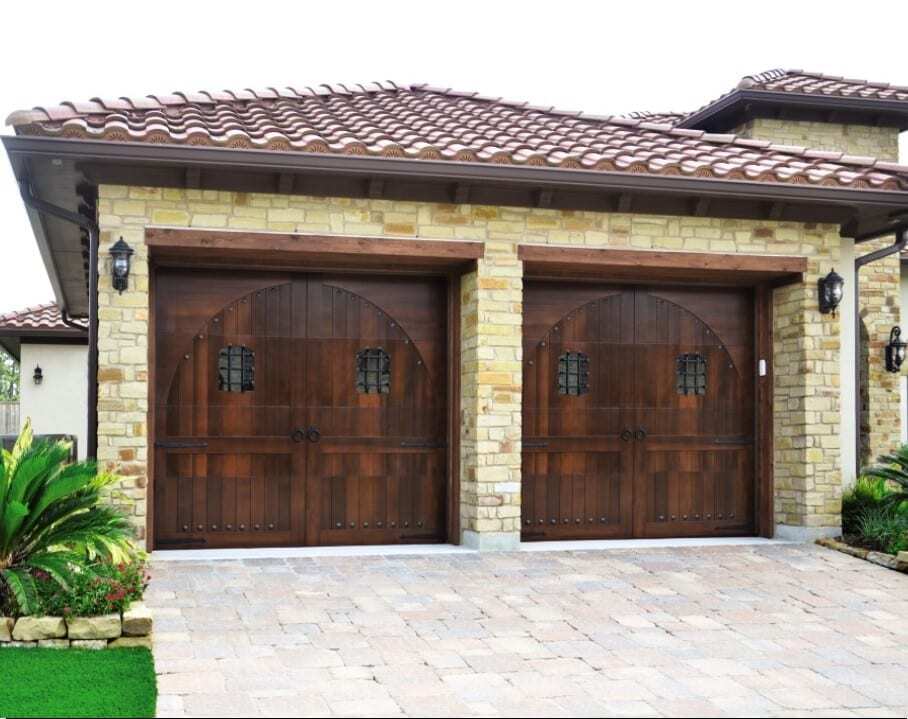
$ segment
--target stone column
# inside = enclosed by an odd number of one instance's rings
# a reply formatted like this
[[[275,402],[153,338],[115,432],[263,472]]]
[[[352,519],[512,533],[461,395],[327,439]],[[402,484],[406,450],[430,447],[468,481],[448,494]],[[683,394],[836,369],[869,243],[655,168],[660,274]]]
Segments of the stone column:
[[[486,257],[478,262],[477,270],[462,278],[462,341],[461,476],[461,542],[468,547],[483,550],[514,550],[520,543],[522,330],[522,264],[517,260],[514,242],[486,243]]]
[[[816,288],[818,278],[829,270],[838,253],[838,238],[830,234],[823,236],[817,232],[816,241],[825,245],[825,261],[811,259],[804,283],[776,290],[774,294],[774,348],[775,498],[776,534],[780,539],[809,540],[822,536],[837,536],[841,529],[841,496],[842,482],[840,443],[840,324],[837,318],[819,313]]]
[[[111,501],[127,513],[134,525],[137,538],[144,541],[146,517],[147,457],[149,284],[148,252],[145,243],[146,201],[160,198],[162,190],[150,188],[100,186],[98,207],[100,232],[99,254],[98,461],[100,468],[119,474],[123,479],[112,491]],[[121,236],[135,252],[131,259],[128,288],[120,294],[112,288],[109,249]]]

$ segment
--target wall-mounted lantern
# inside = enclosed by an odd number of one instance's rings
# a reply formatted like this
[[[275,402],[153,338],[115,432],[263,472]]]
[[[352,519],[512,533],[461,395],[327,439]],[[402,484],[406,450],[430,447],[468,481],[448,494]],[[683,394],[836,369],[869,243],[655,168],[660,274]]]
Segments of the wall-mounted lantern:
[[[833,269],[829,274],[818,280],[819,296],[819,309],[821,313],[826,314],[832,313],[834,316],[838,306],[841,302],[844,294],[844,279]]]
[[[43,373],[42,368],[37,364],[33,373],[33,381],[35,385],[41,385],[43,381]]]
[[[891,330],[889,343],[885,349],[886,370],[891,373],[899,373],[906,356],[906,348],[908,348],[908,344],[901,340],[901,327],[895,326]]]
[[[121,237],[110,249],[110,255],[112,259],[112,284],[114,289],[121,293],[128,287],[128,278],[130,270],[130,258],[135,252]]]

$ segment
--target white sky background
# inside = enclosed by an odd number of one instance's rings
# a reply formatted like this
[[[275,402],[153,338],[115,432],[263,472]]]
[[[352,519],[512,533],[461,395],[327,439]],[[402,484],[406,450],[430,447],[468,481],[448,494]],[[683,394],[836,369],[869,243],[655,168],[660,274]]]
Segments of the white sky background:
[[[171,92],[380,80],[422,82],[596,114],[695,109],[735,86],[741,76],[775,68],[793,68],[908,85],[908,3],[879,0],[852,2],[765,0],[749,4],[691,0],[684,2],[609,2],[485,0],[334,2],[225,2],[138,3],[89,1],[80,3],[6,3],[0,18],[0,120],[16,109],[100,96],[117,97]],[[52,299],[51,290],[4,152],[0,162],[0,312]],[[902,137],[902,160],[908,159],[908,135]]]

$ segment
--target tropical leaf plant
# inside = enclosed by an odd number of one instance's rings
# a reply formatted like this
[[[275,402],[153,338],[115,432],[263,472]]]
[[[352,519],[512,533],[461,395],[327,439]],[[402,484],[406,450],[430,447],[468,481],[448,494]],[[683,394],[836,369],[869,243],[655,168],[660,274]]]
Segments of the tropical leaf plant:
[[[879,457],[878,464],[866,470],[865,475],[885,480],[889,490],[882,500],[884,504],[897,508],[904,502],[908,502],[908,443],[901,446],[893,452]]]
[[[43,573],[67,590],[76,573],[89,571],[89,563],[100,560],[118,563],[127,561],[132,551],[131,533],[126,518],[111,506],[101,502],[101,490],[118,480],[114,475],[98,472],[94,462],[69,462],[71,444],[64,441],[51,442],[34,440],[30,422],[27,421],[12,450],[0,450],[0,593],[12,597],[20,614],[31,614],[38,608],[38,595],[35,579],[36,573]]]

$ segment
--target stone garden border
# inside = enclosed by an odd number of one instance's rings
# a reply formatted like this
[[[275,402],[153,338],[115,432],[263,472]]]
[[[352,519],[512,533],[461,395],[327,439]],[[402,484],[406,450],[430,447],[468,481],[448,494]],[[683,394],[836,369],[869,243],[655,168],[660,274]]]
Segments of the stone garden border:
[[[908,573],[908,552],[901,552],[896,556],[852,546],[836,539],[826,538],[816,539],[817,544],[876,564],[897,571]]]
[[[66,618],[50,616],[0,617],[0,647],[36,647],[99,649],[127,647],[145,647],[151,649],[153,622],[152,614],[143,602],[134,602],[122,613],[113,613],[99,616]]]

